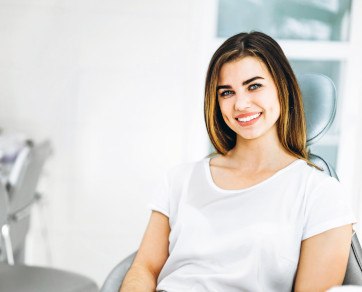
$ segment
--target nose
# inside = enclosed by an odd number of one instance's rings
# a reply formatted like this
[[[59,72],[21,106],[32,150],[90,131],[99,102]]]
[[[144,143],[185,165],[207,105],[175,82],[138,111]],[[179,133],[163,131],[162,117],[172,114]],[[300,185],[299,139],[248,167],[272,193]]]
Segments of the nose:
[[[241,93],[237,93],[236,97],[235,106],[235,110],[239,111],[244,109],[252,107],[251,106],[251,100],[249,94],[245,92],[239,92]]]

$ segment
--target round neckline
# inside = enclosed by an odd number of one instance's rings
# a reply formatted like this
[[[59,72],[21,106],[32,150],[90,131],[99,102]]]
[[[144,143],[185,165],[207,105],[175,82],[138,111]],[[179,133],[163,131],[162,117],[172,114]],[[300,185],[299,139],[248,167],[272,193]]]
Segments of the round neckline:
[[[301,159],[297,159],[288,165],[274,173],[273,175],[262,181],[247,188],[237,189],[224,189],[218,186],[214,181],[212,177],[211,169],[210,164],[210,160],[215,157],[208,157],[204,159],[204,164],[207,181],[208,181],[209,185],[219,192],[224,193],[239,193],[243,192],[248,191],[261,186],[288,170],[301,162],[305,162],[305,161]]]

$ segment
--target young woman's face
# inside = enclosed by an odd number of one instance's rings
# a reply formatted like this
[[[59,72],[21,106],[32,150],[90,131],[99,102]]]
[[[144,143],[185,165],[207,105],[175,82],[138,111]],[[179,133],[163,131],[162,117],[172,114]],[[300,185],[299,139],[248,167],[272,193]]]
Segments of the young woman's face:
[[[225,123],[237,134],[237,139],[249,140],[258,138],[269,134],[274,139],[278,139],[276,123],[280,115],[280,107],[277,90],[274,82],[264,63],[254,57],[247,56],[241,59],[227,63],[222,66],[219,74],[217,90],[218,100]]]

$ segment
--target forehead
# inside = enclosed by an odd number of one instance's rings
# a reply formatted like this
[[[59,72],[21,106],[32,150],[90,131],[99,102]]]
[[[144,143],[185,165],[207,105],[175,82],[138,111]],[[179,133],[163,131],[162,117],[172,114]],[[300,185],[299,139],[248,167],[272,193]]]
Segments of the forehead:
[[[221,84],[231,83],[234,81],[238,82],[242,82],[251,78],[258,76],[262,77],[267,80],[272,78],[265,64],[259,59],[255,57],[247,56],[240,59],[223,64],[220,70],[218,78],[218,83]]]

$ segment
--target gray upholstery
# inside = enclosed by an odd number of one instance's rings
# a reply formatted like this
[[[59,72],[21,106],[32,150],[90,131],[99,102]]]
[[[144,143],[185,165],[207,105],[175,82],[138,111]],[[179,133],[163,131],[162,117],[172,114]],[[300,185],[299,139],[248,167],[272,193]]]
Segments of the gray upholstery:
[[[350,251],[346,274],[343,283],[343,285],[358,285],[362,286],[362,250],[359,242],[356,233],[354,233],[352,239],[351,249]]]
[[[0,291],[13,292],[25,291],[29,292],[97,292],[98,290],[97,285],[89,279],[80,275],[55,269],[39,267],[20,265],[10,266],[4,263],[0,263]]]
[[[118,292],[125,276],[125,275],[129,269],[133,261],[136,254],[136,252],[135,252],[131,254],[126,258],[119,263],[111,272],[108,276],[103,285],[101,289],[101,292],[114,292],[112,291]]]
[[[310,152],[309,156],[310,160],[311,161],[316,165],[321,168],[324,172],[333,177],[337,179],[338,179],[338,177],[335,171],[332,166],[327,163],[324,159],[317,155],[311,154]]]
[[[333,82],[326,76],[318,74],[304,74],[298,77],[298,81],[302,92],[307,126],[307,146],[316,143],[326,132],[330,127],[334,119],[336,111],[336,91]]]
[[[303,95],[303,103],[305,108],[307,127],[307,145],[309,146],[317,142],[326,132],[330,127],[334,119],[336,111],[336,96],[334,84],[328,77],[318,74],[306,74],[298,77],[298,81]],[[362,285],[362,250],[355,232],[352,237],[351,249],[350,251],[347,269],[343,285]],[[136,253],[136,251],[115,267],[105,281],[101,291],[104,292],[118,292],[123,279],[133,260]],[[333,168],[322,158],[316,155],[310,153],[310,160],[329,175],[338,179],[337,175]]]

